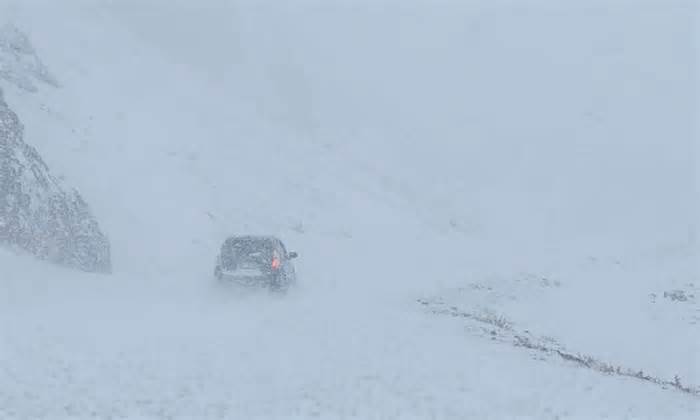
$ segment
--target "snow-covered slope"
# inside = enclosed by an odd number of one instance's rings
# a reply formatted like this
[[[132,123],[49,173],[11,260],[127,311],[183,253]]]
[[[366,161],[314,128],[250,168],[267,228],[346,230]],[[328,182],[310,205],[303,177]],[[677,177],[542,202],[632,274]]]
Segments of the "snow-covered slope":
[[[53,168],[84,193],[113,242],[113,276],[99,279],[40,265],[3,251],[0,255],[0,410],[1,417],[115,417],[344,418],[696,418],[699,399],[673,386],[598,372],[536,348],[512,347],[516,336],[669,381],[677,375],[682,386],[700,387],[697,285],[697,167],[695,3],[691,2],[443,2],[294,2],[150,2],[0,2],[3,17],[24,30],[62,87],[33,93],[3,85],[8,101],[26,123],[26,133]],[[226,235],[239,232],[275,233],[300,254],[301,289],[284,300],[222,296],[210,289],[215,250]]]

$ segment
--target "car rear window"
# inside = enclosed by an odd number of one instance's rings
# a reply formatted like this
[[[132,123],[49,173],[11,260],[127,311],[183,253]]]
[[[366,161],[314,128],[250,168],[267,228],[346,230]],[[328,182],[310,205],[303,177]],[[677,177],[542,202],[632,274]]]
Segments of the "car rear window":
[[[230,241],[226,243],[222,252],[223,261],[228,264],[245,262],[256,263],[262,265],[267,265],[272,259],[274,245],[271,240],[252,238],[238,238]]]

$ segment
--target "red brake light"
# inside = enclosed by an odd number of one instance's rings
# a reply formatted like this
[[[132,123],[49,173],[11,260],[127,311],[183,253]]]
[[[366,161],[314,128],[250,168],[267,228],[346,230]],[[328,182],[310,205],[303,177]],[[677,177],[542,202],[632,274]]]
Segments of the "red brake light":
[[[275,257],[272,261],[272,268],[276,270],[277,269],[279,269],[280,265],[280,261],[279,259]]]

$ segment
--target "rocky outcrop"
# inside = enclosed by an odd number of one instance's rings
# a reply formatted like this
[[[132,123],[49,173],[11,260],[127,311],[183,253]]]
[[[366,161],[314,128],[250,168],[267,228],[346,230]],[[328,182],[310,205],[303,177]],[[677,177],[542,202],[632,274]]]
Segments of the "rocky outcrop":
[[[9,107],[0,90],[0,243],[23,249],[42,259],[90,272],[109,272],[111,268],[109,240],[101,231],[97,222],[86,203],[77,191],[65,187],[50,173],[49,169],[35,149],[23,141],[23,127],[18,117]]]

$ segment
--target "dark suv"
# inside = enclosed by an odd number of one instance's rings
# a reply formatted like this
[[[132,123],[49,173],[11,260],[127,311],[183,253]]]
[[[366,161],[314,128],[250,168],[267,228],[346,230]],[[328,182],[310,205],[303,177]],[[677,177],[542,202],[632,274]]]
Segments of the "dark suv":
[[[298,256],[296,252],[288,252],[280,239],[268,236],[235,236],[227,239],[222,246],[215,269],[215,277],[221,282],[228,282],[246,286],[259,287],[266,287],[274,291],[284,291],[296,281],[295,269],[291,260]]]

